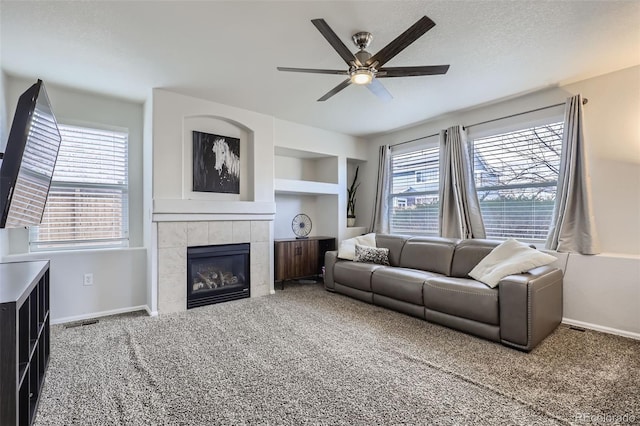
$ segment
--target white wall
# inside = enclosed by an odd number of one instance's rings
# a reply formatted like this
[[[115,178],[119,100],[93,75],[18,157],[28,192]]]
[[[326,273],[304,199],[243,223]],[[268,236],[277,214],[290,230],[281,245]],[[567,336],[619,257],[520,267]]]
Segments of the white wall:
[[[184,287],[187,246],[201,244],[222,244],[251,241],[251,297],[273,293],[273,218],[275,213],[274,190],[274,169],[273,118],[266,115],[160,89],[152,89],[152,139],[151,143],[152,169],[152,208],[150,246],[151,253],[147,297],[152,314],[186,309]],[[192,131],[206,132],[240,139],[240,194],[228,194],[193,191],[193,138]]]
[[[318,207],[317,196],[286,194],[276,194],[276,213],[274,223],[274,238],[278,239],[291,238],[295,238],[291,224],[294,217],[298,214],[303,213],[309,216],[312,222],[312,228],[309,236],[316,236],[323,235],[327,230],[323,230],[319,225],[320,217],[322,210],[322,206]]]
[[[146,303],[150,314],[157,315],[157,284],[155,275],[151,272],[156,270],[157,265],[154,264],[155,256],[153,256],[151,248],[155,246],[155,237],[157,234],[157,230],[152,222],[153,208],[153,128],[153,95],[152,90],[149,90],[149,95],[144,105],[143,140],[143,162],[142,166],[143,174],[143,237],[144,245],[147,249],[146,254]]]
[[[455,112],[428,120],[423,123],[373,138],[369,153],[369,163],[377,164],[377,147],[382,144],[393,144],[430,135],[455,124],[469,125],[563,102],[570,96],[579,93],[590,100],[584,107],[584,132],[589,154],[592,182],[594,211],[603,253],[597,256],[570,255],[565,276],[565,294],[564,313],[567,321],[605,330],[613,329],[623,334],[640,336],[640,204],[640,65],[568,85],[552,88],[467,110]],[[372,205],[375,186],[369,183],[363,192],[367,205]],[[369,167],[363,177],[363,182],[375,182],[375,171]]]
[[[348,182],[347,178],[348,164],[354,161],[362,162],[361,170],[371,166],[366,161],[369,152],[367,142],[361,138],[303,125],[280,119],[275,119],[274,143],[276,147],[334,158],[311,160],[298,160],[290,158],[277,158],[275,176],[285,178],[311,180],[338,184],[338,194],[312,196],[313,202],[309,200],[298,205],[292,201],[290,196],[276,195],[276,238],[291,237],[290,222],[297,209],[305,209],[308,211],[296,211],[307,213],[312,219],[315,228],[311,235],[333,236],[340,240],[347,238],[346,215],[346,194]],[[368,226],[367,206],[363,203],[358,205],[358,225]],[[304,170],[309,161],[314,161],[313,170]],[[280,170],[290,166],[289,170]]]
[[[153,89],[153,199],[179,200],[191,198],[191,194],[185,194],[185,181],[191,179],[189,168],[184,166],[189,162],[189,148],[192,144],[191,131],[196,130],[208,131],[227,136],[241,136],[249,140],[245,147],[250,150],[250,164],[242,171],[241,178],[249,181],[237,201],[262,202],[272,203],[274,198],[273,175],[273,117],[205,100],[182,95],[161,89]],[[227,194],[203,194],[202,199],[214,201],[231,201]],[[233,135],[225,135],[228,131],[240,132]],[[191,128],[197,124],[198,128]]]
[[[146,265],[146,248],[131,248],[115,250],[94,250],[40,253],[10,256],[4,259],[11,262],[25,260],[50,260],[50,302],[52,323],[61,323],[142,309],[146,309],[146,289],[145,285]],[[95,283],[91,286],[83,285],[84,273],[93,273]]]
[[[28,232],[24,229],[0,230],[0,244],[8,239],[7,249],[0,250],[1,261],[12,261],[28,259],[51,259],[51,302],[52,320],[56,322],[90,317],[140,308],[146,304],[146,255],[143,246],[143,173],[142,169],[143,105],[123,100],[52,85],[45,82],[52,107],[58,121],[79,124],[127,128],[129,132],[129,186],[130,196],[129,209],[130,249],[69,251],[59,252],[28,253]],[[7,104],[11,106],[10,115],[12,116],[19,95],[35,82],[36,78],[30,79],[12,76],[7,76],[5,90]],[[94,283],[92,287],[83,286],[82,276],[86,273],[94,273]]]

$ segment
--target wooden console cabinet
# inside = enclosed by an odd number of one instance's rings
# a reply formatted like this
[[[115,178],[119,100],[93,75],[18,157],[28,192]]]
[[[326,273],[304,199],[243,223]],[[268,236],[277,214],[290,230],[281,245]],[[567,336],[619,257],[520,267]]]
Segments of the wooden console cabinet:
[[[50,349],[49,280],[49,261],[44,261],[30,262],[0,263],[0,425],[29,425],[33,422],[37,408],[41,389],[48,364]]]
[[[275,274],[274,281],[280,281],[284,286],[284,281],[301,278],[320,275],[322,267],[324,264],[324,256],[327,251],[335,250],[335,238],[331,237],[310,237],[305,239],[278,239],[274,241]]]

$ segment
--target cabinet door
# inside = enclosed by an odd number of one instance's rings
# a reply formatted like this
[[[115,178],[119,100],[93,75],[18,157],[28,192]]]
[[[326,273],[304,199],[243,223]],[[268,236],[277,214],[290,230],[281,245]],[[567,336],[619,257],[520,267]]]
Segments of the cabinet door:
[[[275,259],[275,278],[274,276],[275,281],[280,281],[290,279],[293,267],[291,260],[293,257],[294,247],[291,242],[283,241],[275,243],[275,251],[274,255]]]
[[[320,266],[318,262],[319,254],[317,240],[298,240],[294,241],[279,241],[275,243],[275,275],[274,279],[278,281],[305,277],[319,274]]]
[[[303,277],[315,275],[318,273],[318,266],[317,262],[318,254],[318,240],[304,240],[296,244],[297,248],[295,259],[297,277]]]

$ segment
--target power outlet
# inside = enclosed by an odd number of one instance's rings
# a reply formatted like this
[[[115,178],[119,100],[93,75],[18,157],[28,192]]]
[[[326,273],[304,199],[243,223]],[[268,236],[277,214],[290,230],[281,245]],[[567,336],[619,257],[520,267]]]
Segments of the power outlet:
[[[92,286],[94,283],[94,277],[92,273],[87,273],[85,274],[84,275],[84,283],[83,281],[84,286]]]

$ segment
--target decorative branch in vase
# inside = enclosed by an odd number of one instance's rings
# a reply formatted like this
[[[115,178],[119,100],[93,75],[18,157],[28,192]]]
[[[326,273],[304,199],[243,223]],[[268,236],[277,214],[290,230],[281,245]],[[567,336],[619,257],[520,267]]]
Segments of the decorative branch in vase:
[[[356,182],[358,176],[359,166],[357,166],[351,186],[348,188],[347,217],[347,226],[351,227],[355,226],[355,222],[356,218],[355,214],[356,198],[356,193],[358,188],[360,184]]]

